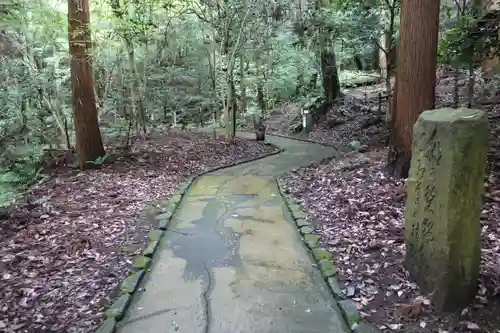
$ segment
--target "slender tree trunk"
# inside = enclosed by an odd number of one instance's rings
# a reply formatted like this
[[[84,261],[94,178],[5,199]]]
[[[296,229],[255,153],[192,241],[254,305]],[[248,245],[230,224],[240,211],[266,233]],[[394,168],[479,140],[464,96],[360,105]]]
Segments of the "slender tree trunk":
[[[139,126],[140,125],[142,130],[144,134],[147,134],[147,129],[145,109],[144,103],[139,90],[140,86],[140,80],[135,59],[135,49],[132,41],[129,36],[125,33],[124,39],[127,50],[129,65],[129,69],[132,76],[132,80],[130,89],[132,102],[132,108],[134,116],[136,119],[136,125]]]
[[[246,91],[245,74],[245,70],[247,65],[245,65],[245,61],[243,56],[241,54],[240,56],[240,85],[241,99],[240,97],[241,104],[239,110],[240,114],[245,114],[247,110],[247,96]]]
[[[403,1],[401,13],[401,31],[396,82],[396,88],[393,113],[391,119],[391,134],[388,158],[388,170],[394,177],[407,177],[410,165],[413,126],[422,111],[434,108],[435,100],[436,66],[438,32],[439,28],[439,16],[440,2],[435,0],[415,0],[411,1]]]
[[[236,134],[236,118],[237,106],[235,96],[235,90],[234,79],[232,69],[230,73],[228,70],[226,93],[225,100],[225,106],[224,106],[226,118],[227,134],[230,142],[234,143]]]
[[[92,161],[105,155],[98,119],[93,78],[91,51],[90,16],[88,0],[68,0],[68,33],[69,44],[72,90],[72,95],[74,118],[74,123],[76,138],[76,150],[80,167],[91,166],[85,162]]]

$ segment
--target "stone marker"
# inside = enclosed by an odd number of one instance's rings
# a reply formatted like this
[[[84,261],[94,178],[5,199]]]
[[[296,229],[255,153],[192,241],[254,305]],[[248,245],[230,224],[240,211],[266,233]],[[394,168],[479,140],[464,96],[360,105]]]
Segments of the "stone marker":
[[[482,110],[461,109],[441,109],[423,112],[414,126],[411,167],[407,184],[407,200],[405,214],[405,227],[406,253],[405,264],[411,275],[424,293],[432,293],[433,303],[437,309],[445,311],[460,309],[467,305],[475,295],[480,261],[480,216],[489,132],[487,116]]]
[[[309,110],[306,109],[302,111],[302,123],[303,133],[305,133],[306,134],[311,132],[312,131],[313,123],[313,119],[312,115]]]

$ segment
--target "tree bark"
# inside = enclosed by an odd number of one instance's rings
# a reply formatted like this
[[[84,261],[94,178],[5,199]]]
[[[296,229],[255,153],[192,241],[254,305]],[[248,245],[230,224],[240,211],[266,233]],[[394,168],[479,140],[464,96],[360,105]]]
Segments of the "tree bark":
[[[99,126],[93,78],[91,49],[92,45],[89,25],[90,21],[90,13],[88,0],[68,0],[68,33],[72,88],[72,103],[74,115],[74,124],[76,139],[76,151],[80,168],[92,165],[87,163],[105,155]]]
[[[328,105],[332,105],[339,96],[340,94],[340,86],[336,62],[335,54],[332,46],[332,49],[323,49],[321,52],[321,59],[322,81],[325,101]]]
[[[400,44],[399,48],[395,95],[390,126],[391,134],[388,158],[388,172],[396,177],[406,178],[410,167],[413,126],[422,111],[433,109],[435,104],[436,65],[440,4],[437,0],[414,0],[412,1],[403,1],[401,12]]]
[[[235,88],[234,79],[232,71],[228,73],[227,80],[226,95],[225,100],[224,111],[225,109],[227,132],[228,138],[231,143],[235,142],[236,133],[237,105],[235,95]]]

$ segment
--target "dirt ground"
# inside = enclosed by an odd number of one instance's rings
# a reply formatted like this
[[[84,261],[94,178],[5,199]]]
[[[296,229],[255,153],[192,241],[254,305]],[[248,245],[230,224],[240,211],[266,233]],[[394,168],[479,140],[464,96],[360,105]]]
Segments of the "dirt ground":
[[[355,301],[364,318],[383,332],[425,333],[500,332],[500,121],[500,108],[496,106],[498,102],[498,80],[481,79],[475,90],[476,107],[488,110],[491,126],[491,136],[485,185],[486,191],[481,219],[482,233],[482,256],[478,292],[474,302],[468,307],[456,313],[439,313],[434,310],[429,295],[423,295],[411,280],[403,265],[405,249],[403,228],[405,196],[405,180],[390,178],[384,171],[387,153],[387,133],[382,122],[376,119],[382,117],[386,105],[378,112],[369,112],[369,106],[377,105],[377,98],[358,99],[343,106],[340,114],[329,117],[344,117],[340,125],[330,126],[327,119],[317,126],[310,138],[336,145],[344,154],[340,160],[327,161],[296,170],[283,177],[288,188],[309,214],[318,222],[317,231],[322,237],[322,245],[331,251],[340,269],[339,280],[345,293]],[[452,90],[453,75],[439,75],[437,90],[437,107],[453,105]],[[460,83],[461,103],[466,104],[466,84],[464,78]],[[351,140],[359,141],[356,151],[352,152]]]
[[[133,255],[139,253],[145,245],[150,226],[139,214],[150,201],[171,196],[179,184],[189,176],[196,174],[210,167],[220,166],[275,150],[275,147],[250,141],[237,140],[236,145],[231,145],[221,137],[214,141],[210,135],[171,132],[151,135],[137,140],[130,151],[124,152],[113,142],[107,143],[107,150],[110,155],[101,169],[81,172],[65,165],[63,156],[51,159],[44,170],[45,178],[29,188],[23,200],[0,218],[0,332],[24,332],[28,333],[61,332],[93,332],[102,320],[102,313],[113,297],[118,284],[130,272]]]

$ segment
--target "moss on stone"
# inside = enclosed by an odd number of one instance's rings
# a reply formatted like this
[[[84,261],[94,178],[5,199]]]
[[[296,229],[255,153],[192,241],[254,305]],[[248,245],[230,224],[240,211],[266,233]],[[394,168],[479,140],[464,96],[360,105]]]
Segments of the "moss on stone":
[[[304,219],[308,216],[307,215],[304,211],[301,210],[300,206],[296,205],[292,205],[290,208],[291,212],[292,215],[295,220],[300,219]]]
[[[333,277],[330,277],[327,279],[328,285],[334,297],[339,300],[343,300],[346,298],[344,293],[342,291],[338,283],[337,278]]]
[[[113,318],[118,321],[122,318],[127,307],[131,299],[131,295],[127,293],[122,295],[112,303],[112,304],[105,312],[105,316],[108,318]]]
[[[340,302],[339,300],[339,305],[344,314],[346,319],[348,323],[351,328],[355,327],[359,324],[361,320],[361,316],[358,310],[357,310],[355,302],[351,300],[341,300]]]
[[[303,238],[307,246],[311,249],[315,248],[317,245],[320,239],[321,238],[317,235],[313,234],[305,234]]]
[[[161,230],[167,230],[168,226],[170,222],[170,219],[162,219],[160,220],[159,220],[157,224],[157,228]]]
[[[183,195],[187,190],[191,184],[193,179],[191,178],[190,178],[179,187],[178,192],[179,194]]]
[[[320,270],[325,278],[331,277],[336,275],[338,272],[338,267],[331,262],[330,260],[324,259],[317,262]]]
[[[311,224],[308,220],[304,219],[299,219],[295,220],[296,223],[299,228],[306,226],[310,227],[311,225]]]
[[[332,261],[332,255],[330,252],[323,248],[313,248],[312,251],[314,258],[318,261],[325,260]]]
[[[166,213],[170,212],[171,214],[176,208],[180,202],[182,198],[182,194],[178,193],[169,198],[169,199],[160,200],[158,205],[160,209],[160,212]]]
[[[97,330],[96,333],[114,333],[116,330],[116,320],[112,318],[107,318],[103,323]]]
[[[130,275],[121,283],[120,288],[120,294],[133,293],[137,287],[145,272],[144,270],[140,270]]]
[[[151,258],[156,250],[159,244],[159,241],[150,241],[148,245],[144,251],[143,251],[142,255]]]
[[[173,206],[177,206],[180,202],[182,198],[182,194],[175,194],[171,199],[170,197],[169,204]]]
[[[148,235],[148,239],[151,241],[159,241],[163,235],[163,231],[158,229],[153,229],[152,231],[151,229]]]
[[[146,269],[149,265],[151,261],[151,259],[146,256],[142,255],[138,255],[140,256],[136,256],[132,265],[133,268],[136,269]]]
[[[310,227],[308,226],[304,226],[299,229],[301,234],[305,235],[313,233],[314,230]]]
[[[172,212],[168,211],[169,212],[165,212],[161,214],[155,216],[155,220],[163,220],[167,219],[167,220],[171,218],[172,216]]]
[[[442,109],[423,112],[414,126],[411,167],[407,183],[408,196],[405,214],[406,266],[424,294],[433,292],[433,304],[440,310],[448,311],[464,308],[475,296],[480,259],[480,224],[481,196],[484,190],[484,174],[488,144],[488,117],[482,110],[460,109]]]

